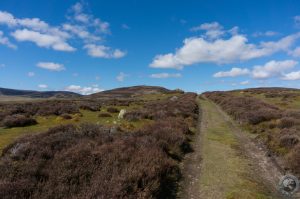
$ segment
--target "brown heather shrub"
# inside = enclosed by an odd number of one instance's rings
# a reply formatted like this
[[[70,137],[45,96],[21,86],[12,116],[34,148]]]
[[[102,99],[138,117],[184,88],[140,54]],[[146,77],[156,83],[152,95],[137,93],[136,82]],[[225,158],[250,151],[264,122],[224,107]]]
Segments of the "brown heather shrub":
[[[194,118],[194,119],[198,117],[198,107],[195,101],[195,99],[197,95],[193,93],[187,93],[180,96],[179,96],[177,100],[169,100],[171,99],[161,100],[152,102],[147,102],[145,103],[143,108],[139,110],[135,110],[127,112],[124,116],[124,118],[130,121],[134,121],[142,119],[160,120],[163,119],[170,117],[177,117],[190,118],[188,117]]]
[[[100,126],[90,125],[85,125],[78,127],[67,125],[54,128],[44,133],[20,139],[18,141],[4,149],[0,162],[0,198],[6,199],[17,198],[36,198],[40,199],[49,198],[150,198],[171,198],[175,196],[176,186],[176,182],[180,176],[180,172],[176,162],[165,151],[165,147],[176,148],[174,144],[184,144],[184,139],[177,130],[173,131],[172,126],[164,125],[161,131],[154,129],[149,129],[145,132],[125,134],[110,134],[108,129]],[[172,130],[172,135],[167,136]],[[149,131],[153,131],[153,136]]]
[[[294,126],[299,123],[297,120],[291,117],[282,117],[284,118],[280,119],[280,124],[279,122],[278,127],[283,129],[284,128],[290,128]]]
[[[287,156],[287,165],[291,168],[293,172],[299,176],[300,174],[300,152],[299,154],[300,148],[300,144],[299,144],[293,148]]]
[[[238,97],[231,94],[227,92],[206,92],[205,96],[222,107],[222,108],[236,120],[254,125],[258,124],[262,122],[269,121],[275,119],[281,118],[281,111],[275,106],[266,103],[258,99],[251,97]]]
[[[280,145],[281,147],[290,148],[294,146],[298,143],[299,143],[299,137],[296,135],[282,135],[284,136],[280,137]]]
[[[72,119],[72,116],[68,114],[62,114],[61,116],[62,118],[67,120]]]
[[[92,112],[100,111],[101,109],[101,105],[99,103],[92,101],[80,101],[79,104],[79,108],[85,110],[94,111]]]
[[[23,127],[37,124],[37,121],[35,119],[28,117],[27,117],[23,115],[15,114],[16,115],[6,116],[5,118],[2,123],[3,123],[4,127],[10,128],[15,127]]]
[[[120,111],[120,110],[114,107],[108,107],[107,110],[107,112],[112,113],[119,113]]]
[[[108,113],[101,113],[97,116],[100,117],[112,117],[112,115]]]

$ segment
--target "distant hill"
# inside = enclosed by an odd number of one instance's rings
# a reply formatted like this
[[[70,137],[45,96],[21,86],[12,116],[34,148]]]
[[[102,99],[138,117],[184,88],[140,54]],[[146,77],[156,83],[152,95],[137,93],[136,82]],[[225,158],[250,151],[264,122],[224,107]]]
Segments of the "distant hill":
[[[18,97],[37,98],[65,98],[80,97],[81,95],[76,93],[65,91],[39,91],[25,90],[21,90],[4,88],[0,88],[0,97],[3,96],[14,96]]]
[[[90,95],[90,97],[103,98],[110,98],[115,97],[113,98],[122,97],[133,97],[138,95],[153,94],[158,94],[176,92],[180,92],[177,90],[170,90],[162,87],[156,86],[146,86],[142,85],[144,86],[136,86],[119,88],[108,90]]]

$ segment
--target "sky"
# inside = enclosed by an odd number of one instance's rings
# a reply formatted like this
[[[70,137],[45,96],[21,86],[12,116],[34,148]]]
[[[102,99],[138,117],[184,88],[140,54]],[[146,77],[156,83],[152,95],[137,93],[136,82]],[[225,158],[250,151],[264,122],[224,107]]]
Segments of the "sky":
[[[59,0],[40,1],[36,0],[0,0],[0,87],[31,90],[63,90],[77,92],[83,94],[89,94],[118,87],[141,85],[163,86],[170,89],[180,88],[186,91],[200,92],[216,90],[228,90],[255,87],[287,87],[300,88],[300,1],[294,0],[254,0],[250,1],[242,0],[159,0],[67,0],[63,1]]]

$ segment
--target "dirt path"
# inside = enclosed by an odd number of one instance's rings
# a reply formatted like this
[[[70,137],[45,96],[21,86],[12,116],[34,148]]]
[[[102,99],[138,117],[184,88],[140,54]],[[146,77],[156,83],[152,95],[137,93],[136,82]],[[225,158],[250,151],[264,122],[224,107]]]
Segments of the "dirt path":
[[[245,199],[260,198],[280,198],[276,189],[280,178],[282,175],[280,170],[267,155],[264,149],[258,146],[253,142],[248,133],[242,132],[238,126],[218,107],[208,100],[201,99],[199,101],[201,108],[201,115],[198,127],[200,131],[193,142],[194,152],[187,155],[182,166],[184,179],[181,186],[182,190],[179,194],[179,198],[194,199],[198,198],[203,199],[219,199],[226,198],[230,199],[241,198]]]

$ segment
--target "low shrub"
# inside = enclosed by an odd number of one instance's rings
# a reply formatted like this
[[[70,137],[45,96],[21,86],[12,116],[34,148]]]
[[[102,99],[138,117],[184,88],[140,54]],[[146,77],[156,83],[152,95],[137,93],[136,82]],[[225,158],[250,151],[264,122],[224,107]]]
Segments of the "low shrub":
[[[300,144],[299,144],[293,148],[287,156],[287,164],[292,170],[295,174],[300,175],[300,152],[299,154],[300,148]]]
[[[107,110],[107,112],[112,113],[119,113],[120,111],[120,110],[114,107],[108,107]]]
[[[72,119],[72,116],[68,114],[62,114],[61,116],[62,118],[67,120]]]
[[[53,128],[44,133],[23,138],[4,149],[2,157],[0,161],[0,197],[4,199],[13,198],[109,198],[169,198],[174,197],[174,190],[176,190],[176,182],[180,176],[180,171],[175,160],[171,159],[162,147],[161,143],[170,139],[181,142],[182,138],[178,137],[165,139],[164,137],[167,130],[163,130],[159,138],[158,133],[153,136],[146,133],[133,133],[125,135],[117,133],[113,135],[109,133],[109,129],[100,126],[90,125],[84,125],[78,128],[70,125]]]
[[[290,128],[296,125],[298,122],[297,120],[291,117],[282,117],[284,118],[280,119],[280,123],[279,123],[278,127],[283,129],[284,128]]]
[[[3,122],[4,127],[10,128],[15,127],[23,127],[37,124],[37,121],[35,119],[27,117],[23,115],[17,114],[9,116],[6,116]]]
[[[101,105],[99,103],[88,101],[81,101],[79,104],[79,108],[85,110],[94,111],[92,112],[100,111],[101,109]]]

